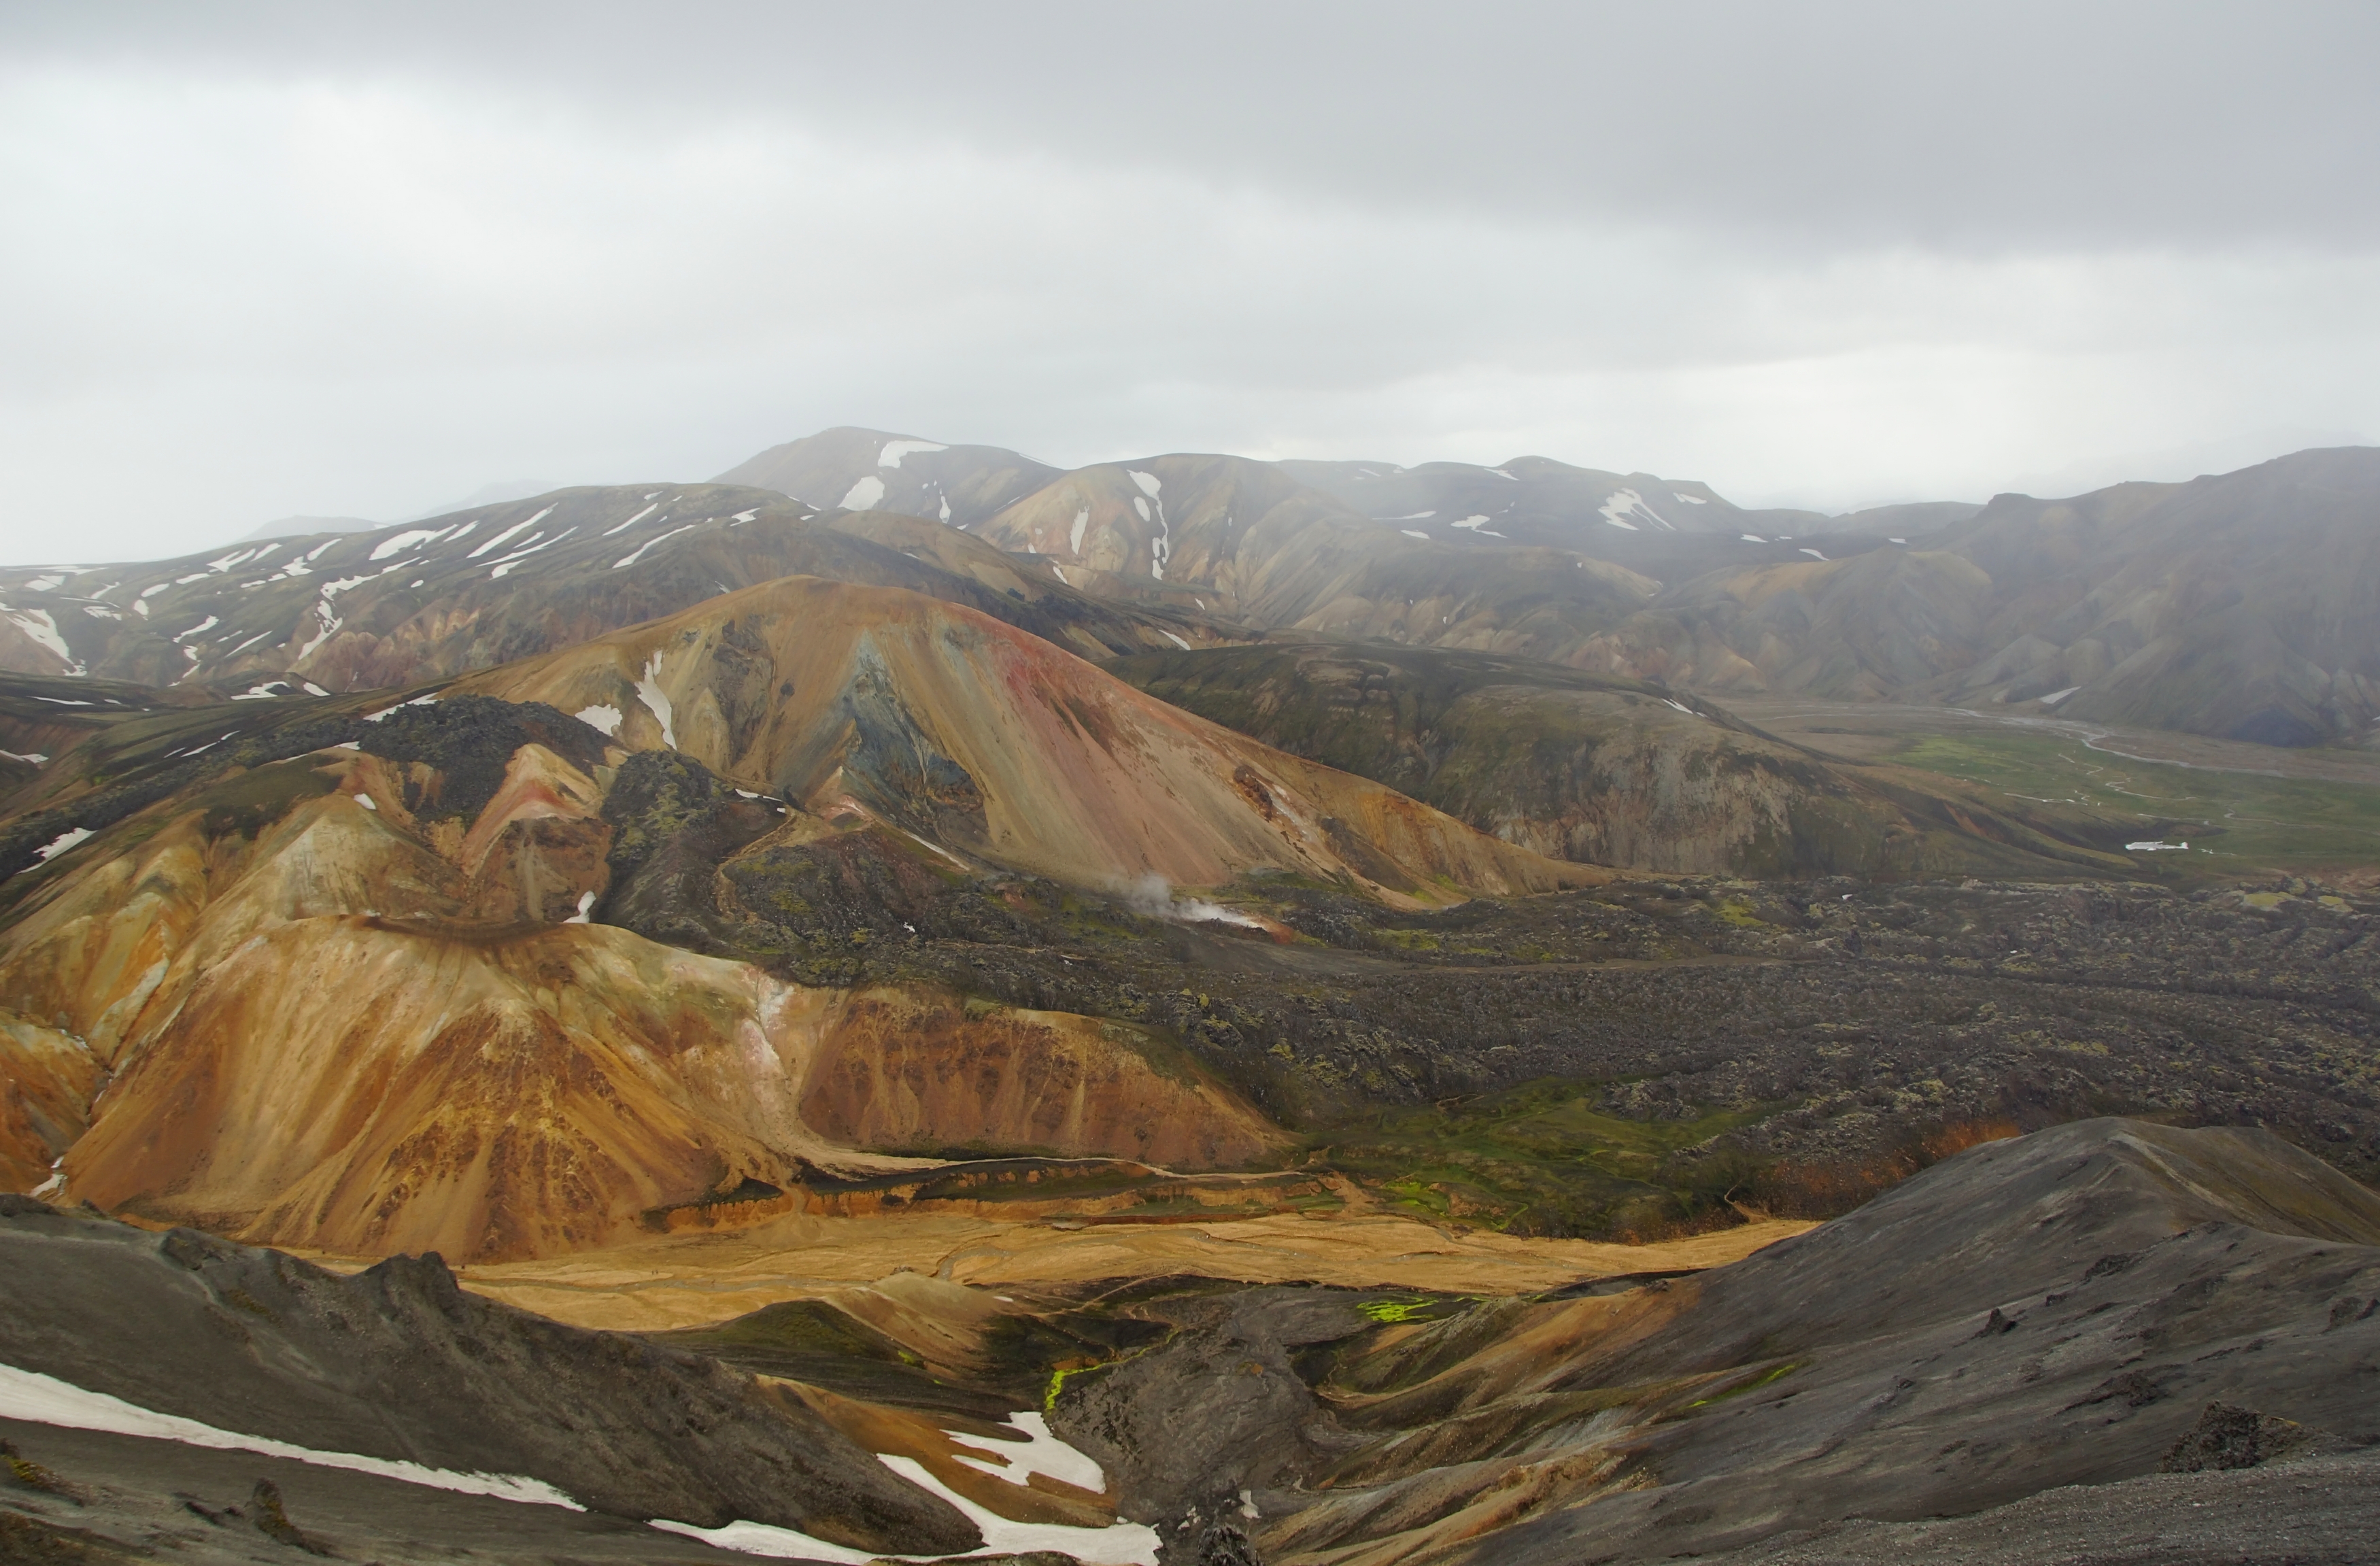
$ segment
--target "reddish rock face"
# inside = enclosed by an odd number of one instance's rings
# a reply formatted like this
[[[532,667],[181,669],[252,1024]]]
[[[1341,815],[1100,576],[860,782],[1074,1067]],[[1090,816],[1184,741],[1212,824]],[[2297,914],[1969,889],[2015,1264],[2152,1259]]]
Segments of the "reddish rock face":
[[[899,991],[868,991],[853,997],[810,1068],[801,1107],[805,1121],[824,1136],[852,1146],[928,1154],[963,1147],[1039,1149],[1064,1156],[1104,1155],[1182,1169],[1208,1169],[1248,1162],[1279,1149],[1285,1138],[1226,1089],[1181,1062],[1158,1063],[1154,1042],[1120,1025],[1063,1014],[974,1007]]]

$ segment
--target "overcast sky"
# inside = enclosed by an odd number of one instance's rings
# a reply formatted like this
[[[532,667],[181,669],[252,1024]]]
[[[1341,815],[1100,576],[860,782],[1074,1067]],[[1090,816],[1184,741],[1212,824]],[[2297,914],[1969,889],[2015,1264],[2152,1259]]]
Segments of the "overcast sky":
[[[1708,482],[1737,502],[1828,507],[2188,475],[2380,432],[2380,6],[1944,5],[1033,5],[103,6],[14,2],[0,11],[0,558],[179,553],[290,513],[403,518],[493,482],[705,479],[768,445],[839,422],[1013,446],[1062,466],[1172,450],[1495,462],[1521,453]]]

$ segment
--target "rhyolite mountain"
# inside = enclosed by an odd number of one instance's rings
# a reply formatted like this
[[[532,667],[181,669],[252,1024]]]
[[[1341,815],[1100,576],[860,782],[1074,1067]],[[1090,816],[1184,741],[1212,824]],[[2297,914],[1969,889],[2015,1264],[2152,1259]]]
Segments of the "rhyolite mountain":
[[[264,697],[308,687],[330,692],[400,686],[491,666],[689,607],[727,591],[799,573],[921,591],[992,613],[1091,657],[1245,634],[1193,610],[1126,605],[1080,593],[964,535],[894,515],[820,512],[769,491],[712,485],[572,489],[418,523],[245,545],[175,561],[83,569],[0,570],[0,666],[26,673],[106,676],[158,686],[193,685]]]
[[[841,427],[771,448],[718,476],[712,482],[777,491],[819,510],[883,510],[932,518],[964,528],[972,528],[1016,499],[1060,476],[1062,470],[1002,447],[953,445],[871,430]]]
[[[835,430],[764,453],[713,485],[578,491],[335,539],[289,539],[148,565],[0,570],[0,669],[176,683],[358,688],[485,667],[786,574],[810,574],[939,593],[1098,657],[1285,632],[1513,655],[1708,693],[2016,704],[2065,716],[2281,744],[2361,742],[2380,712],[2380,664],[2370,643],[2380,454],[2363,447],[2309,452],[2181,485],[2128,484],[2066,500],[1898,505],[1839,517],[1740,510],[1701,484],[1599,472],[1532,457],[1503,466],[1269,463],[1178,454],[1062,471],[999,448],[955,446],[865,430]],[[1001,551],[953,558],[965,547],[894,516],[947,524]],[[490,626],[493,602],[518,607]]]
[[[9,739],[55,747],[12,803],[0,945],[1,1038],[15,1080],[5,1157],[22,1174],[63,1155],[67,1186],[110,1208],[293,1244],[504,1256],[600,1243],[652,1212],[757,1184],[776,1190],[809,1163],[878,1169],[858,1148],[974,1143],[1152,1159],[1193,1167],[1245,1161],[1281,1140],[1266,1117],[1196,1071],[1149,1062],[1154,1042],[1094,1019],[968,1005],[936,987],[821,990],[696,950],[717,944],[698,919],[688,931],[671,888],[694,873],[700,914],[763,950],[808,949],[804,877],[865,839],[926,883],[1025,874],[1095,892],[1227,885],[1250,875],[1320,881],[1408,908],[1598,879],[1474,831],[1384,786],[1285,755],[1161,703],[1004,622],[920,594],[795,577],[395,703],[347,697],[170,707],[94,682],[102,703],[85,711],[30,693],[11,705]]]

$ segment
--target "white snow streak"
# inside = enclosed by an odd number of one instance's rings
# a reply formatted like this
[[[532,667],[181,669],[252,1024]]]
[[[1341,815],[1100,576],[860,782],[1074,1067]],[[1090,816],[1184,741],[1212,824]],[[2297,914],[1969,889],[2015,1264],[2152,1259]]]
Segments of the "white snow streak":
[[[1069,544],[1070,552],[1079,556],[1083,548],[1090,516],[1089,509],[1087,505],[1079,508],[1071,528]]]
[[[640,522],[659,509],[658,504],[649,504],[640,511],[619,524],[598,536],[606,538],[613,536]]]
[[[883,480],[873,473],[856,481],[846,492],[839,504],[843,510],[860,511],[874,509],[886,495]]]
[[[618,707],[608,704],[597,704],[582,709],[575,714],[577,720],[614,738],[625,715]]]
[[[176,1441],[202,1448],[244,1451],[374,1475],[428,1487],[577,1511],[586,1509],[553,1486],[526,1476],[443,1470],[407,1462],[346,1453],[319,1451],[266,1438],[234,1433],[178,1416],[161,1414],[43,1375],[0,1364],[0,1415],[62,1427]]]
[[[626,556],[613,563],[612,569],[618,569],[633,564],[645,553],[666,540],[692,528],[699,524],[688,524],[651,539]]]
[[[672,703],[658,683],[662,667],[663,654],[656,649],[650,656],[636,686],[643,703],[661,723],[664,745],[673,749],[676,748],[674,733]]]
[[[493,564],[490,573],[491,579],[500,578],[509,573],[512,568],[528,556],[557,544],[576,532],[574,525],[551,538],[516,551]]]
[[[531,527],[551,514],[555,507],[549,505],[534,516],[485,540],[467,555],[467,559],[478,559],[501,546],[509,540]]]

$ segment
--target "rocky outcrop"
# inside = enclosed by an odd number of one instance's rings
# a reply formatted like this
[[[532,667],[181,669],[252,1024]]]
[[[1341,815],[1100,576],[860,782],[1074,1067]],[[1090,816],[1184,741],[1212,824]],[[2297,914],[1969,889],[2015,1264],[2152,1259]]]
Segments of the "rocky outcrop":
[[[981,1540],[956,1511],[902,1481],[794,1399],[706,1358],[625,1337],[570,1328],[464,1293],[437,1256],[397,1256],[353,1278],[181,1229],[158,1235],[15,1200],[0,1210],[0,1362],[158,1413],[323,1452],[537,1481],[614,1520],[668,1519],[708,1528],[741,1519],[794,1528],[846,1548],[904,1553],[968,1550]],[[299,1517],[308,1533],[325,1525],[312,1511]]]
[[[1190,1537],[1220,1513],[1245,1518],[1267,1561],[1491,1560],[1521,1563],[1711,1556],[1852,1518],[1882,1524],[2001,1508],[2046,1491],[2278,1461],[2319,1449],[2315,1428],[2351,1445],[2380,1436],[2364,1386],[2380,1314],[2380,1197],[2265,1133],[2094,1121],[1982,1146],[1946,1161],[1852,1214],[1709,1272],[1577,1299],[1376,1302],[1330,1290],[1269,1290],[1153,1305],[1173,1330],[1160,1347],[1066,1382],[1052,1424],[1122,1476],[1122,1511]]]

